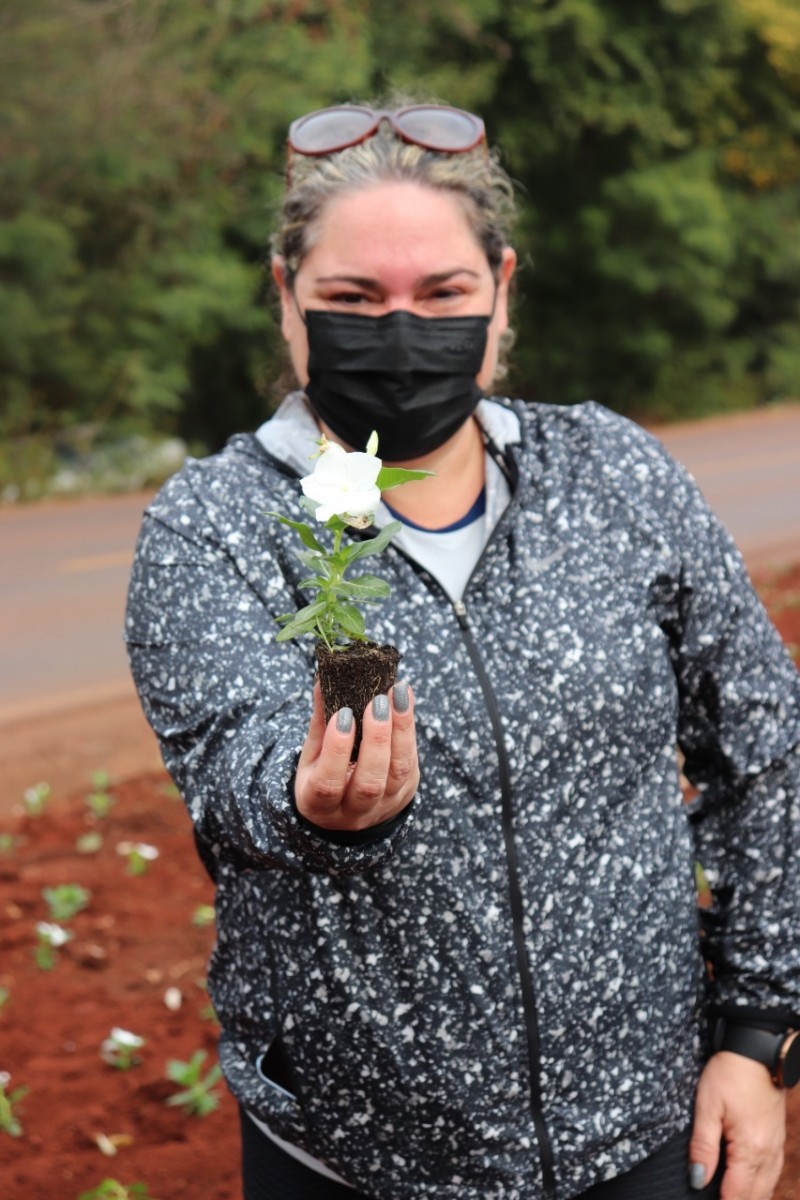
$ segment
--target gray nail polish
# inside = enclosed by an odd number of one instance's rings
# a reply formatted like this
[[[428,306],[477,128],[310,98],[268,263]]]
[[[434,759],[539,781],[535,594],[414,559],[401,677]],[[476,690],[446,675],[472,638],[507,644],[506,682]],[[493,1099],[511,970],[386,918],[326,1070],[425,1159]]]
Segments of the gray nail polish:
[[[388,696],[384,695],[377,695],[372,702],[372,714],[375,720],[383,722],[388,721],[389,717],[390,709]]]
[[[706,1170],[703,1164],[698,1163],[694,1163],[690,1165],[689,1177],[690,1187],[694,1190],[700,1190],[704,1188],[706,1181]]]
[[[393,688],[393,701],[395,710],[399,713],[404,713],[408,711],[410,702],[409,693],[409,686],[407,682],[397,682]]]
[[[336,721],[336,727],[338,732],[346,734],[351,731],[353,724],[353,711],[348,707],[343,707],[337,712]]]

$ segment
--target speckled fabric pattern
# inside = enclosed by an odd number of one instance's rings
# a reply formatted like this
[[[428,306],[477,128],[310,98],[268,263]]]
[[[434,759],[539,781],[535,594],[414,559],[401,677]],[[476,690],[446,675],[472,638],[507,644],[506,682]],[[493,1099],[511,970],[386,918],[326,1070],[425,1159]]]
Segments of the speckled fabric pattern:
[[[740,558],[689,477],[639,428],[593,403],[568,409],[515,404],[523,437],[512,449],[515,491],[466,590],[464,613],[397,548],[381,556],[393,597],[372,616],[374,637],[397,644],[416,694],[422,783],[407,820],[364,845],[337,845],[299,819],[292,801],[292,776],[310,713],[313,646],[275,643],[275,617],[304,602],[293,533],[263,515],[272,508],[301,520],[299,482],[248,436],[234,437],[220,455],[187,465],[161,492],[144,519],[130,589],[126,633],[134,678],[168,766],[189,807],[201,851],[217,880],[218,939],[209,978],[222,1027],[221,1060],[233,1094],[283,1138],[309,1151],[374,1200],[538,1200],[548,1191],[564,1200],[635,1165],[687,1126],[704,1050],[701,1015],[709,1001],[800,1009],[798,751],[800,716],[797,674],[748,582]],[[713,989],[705,983],[694,888],[694,860],[701,861],[721,900],[713,932],[717,969]],[[258,1077],[254,1061],[278,1035],[296,1080],[296,1101]],[[678,741],[702,798],[692,811],[682,802],[676,754]],[[535,1005],[536,1043],[531,1059],[530,998]],[[533,1118],[531,1091],[540,1093],[539,1129]],[[512,896],[522,900],[515,930]]]

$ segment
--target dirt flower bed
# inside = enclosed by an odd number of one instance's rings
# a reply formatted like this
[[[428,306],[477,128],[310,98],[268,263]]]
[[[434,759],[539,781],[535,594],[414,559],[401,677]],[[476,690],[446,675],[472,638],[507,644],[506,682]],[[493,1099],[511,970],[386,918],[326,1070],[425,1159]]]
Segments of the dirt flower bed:
[[[237,1113],[222,1083],[210,1084],[212,1110],[200,1116],[185,1104],[166,1104],[182,1087],[166,1074],[169,1060],[188,1063],[199,1050],[207,1053],[199,1072],[201,1082],[216,1061],[217,1026],[203,987],[214,932],[208,916],[213,890],[197,859],[186,812],[164,773],[156,772],[107,786],[101,782],[65,797],[58,795],[58,780],[50,780],[54,796],[32,791],[18,812],[0,822],[0,1071],[11,1076],[0,1089],[0,1194],[4,1200],[76,1200],[109,1178],[127,1185],[143,1180],[153,1200],[234,1200],[239,1194]],[[758,586],[794,657],[800,658],[800,566],[761,579]],[[789,1146],[777,1200],[800,1199],[800,1091],[790,1098]],[[142,1044],[102,1048],[114,1029],[145,1039]],[[50,904],[60,901],[80,909],[57,920]],[[40,922],[65,929],[69,939],[58,945],[63,935],[36,932]],[[30,785],[47,778],[47,763],[39,763]],[[57,891],[60,885],[78,884],[90,894]],[[135,1060],[127,1070],[112,1064],[123,1055]],[[1,1097],[15,1097],[17,1089],[27,1089],[7,1110]]]

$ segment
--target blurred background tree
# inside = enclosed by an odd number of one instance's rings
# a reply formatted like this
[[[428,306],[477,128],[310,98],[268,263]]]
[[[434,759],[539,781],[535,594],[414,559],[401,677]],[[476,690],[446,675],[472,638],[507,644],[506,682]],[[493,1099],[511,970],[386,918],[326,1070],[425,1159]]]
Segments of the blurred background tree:
[[[283,359],[264,267],[283,171],[286,126],[307,110],[398,86],[481,111],[522,194],[517,244],[522,258],[513,391],[530,398],[566,404],[591,397],[638,416],[673,417],[742,407],[797,395],[800,361],[800,13],[795,0],[437,0],[405,0],[401,6],[362,0],[5,0],[0,23],[0,430],[3,439],[56,438],[77,425],[90,437],[136,430],[175,432],[209,449],[262,419]]]

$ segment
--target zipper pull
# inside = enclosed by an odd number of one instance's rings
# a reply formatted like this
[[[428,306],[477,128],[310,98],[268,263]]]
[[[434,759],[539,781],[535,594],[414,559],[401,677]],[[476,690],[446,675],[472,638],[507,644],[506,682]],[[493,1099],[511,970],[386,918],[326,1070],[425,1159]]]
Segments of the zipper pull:
[[[458,621],[462,629],[468,629],[467,609],[462,600],[453,601],[453,608]]]

